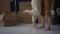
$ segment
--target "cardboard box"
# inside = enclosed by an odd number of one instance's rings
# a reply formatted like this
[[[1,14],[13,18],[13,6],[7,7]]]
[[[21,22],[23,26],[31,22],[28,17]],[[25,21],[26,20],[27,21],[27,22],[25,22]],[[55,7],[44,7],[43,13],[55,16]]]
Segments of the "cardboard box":
[[[4,21],[1,21],[0,19],[0,27],[3,27],[4,25]]]
[[[18,5],[20,5],[19,9],[20,11],[18,13],[19,19],[19,23],[26,23],[24,24],[28,23],[32,23],[31,15],[27,14],[29,13],[23,13],[25,14],[21,13],[26,9],[32,8],[31,7],[31,2],[20,2],[20,4]]]
[[[18,19],[16,14],[9,14],[11,15],[6,15],[4,18],[4,26],[13,26],[18,24]]]
[[[7,20],[5,21],[4,22],[4,26],[14,26],[18,24],[18,21],[16,20]]]
[[[31,2],[20,2],[19,7],[20,5],[19,10],[22,11],[20,10],[24,11],[23,10],[31,8]]]
[[[31,23],[32,23],[32,16],[27,13],[18,12],[19,20],[18,18],[20,24],[21,23],[26,23],[24,24],[29,23],[27,24]]]
[[[10,0],[0,0],[0,11],[2,12],[6,12],[10,11]]]
[[[0,0],[0,2],[10,2],[10,0]]]

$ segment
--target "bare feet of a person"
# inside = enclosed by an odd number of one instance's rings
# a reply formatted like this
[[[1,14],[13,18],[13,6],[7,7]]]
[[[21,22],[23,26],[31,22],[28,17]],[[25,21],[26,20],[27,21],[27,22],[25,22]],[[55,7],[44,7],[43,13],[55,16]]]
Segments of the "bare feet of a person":
[[[41,28],[45,28],[45,17],[41,16],[40,16],[40,22],[41,20],[40,27]]]
[[[51,30],[51,27],[48,27],[44,30],[49,31]]]
[[[48,26],[45,30],[49,31],[50,29],[51,31],[51,17],[48,17]]]
[[[40,28],[45,28],[45,26],[40,26]]]
[[[42,25],[38,28],[45,28],[45,25]]]
[[[32,26],[35,30],[36,26],[35,23],[34,25],[33,23]]]
[[[32,24],[33,31],[36,31],[36,25],[34,24]]]

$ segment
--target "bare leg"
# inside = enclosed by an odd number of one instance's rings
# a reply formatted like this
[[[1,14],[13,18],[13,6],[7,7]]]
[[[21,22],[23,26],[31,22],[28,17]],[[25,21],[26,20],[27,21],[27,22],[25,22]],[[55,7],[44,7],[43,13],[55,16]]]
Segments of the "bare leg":
[[[33,28],[36,28],[36,22],[35,24],[36,18],[36,16],[32,16],[32,24]]]
[[[48,17],[48,26],[46,30],[50,30],[51,28],[51,17]]]
[[[41,27],[39,28],[44,28],[45,26],[45,11],[44,0],[42,0],[41,9],[41,15],[40,16],[41,20],[40,18],[41,22]]]
[[[44,28],[45,26],[45,17],[41,16],[41,20],[40,18],[41,22],[41,24],[40,28]]]
[[[51,28],[51,14],[52,2],[54,0],[44,0],[45,10],[45,14],[48,18],[48,26],[46,30],[50,30]]]

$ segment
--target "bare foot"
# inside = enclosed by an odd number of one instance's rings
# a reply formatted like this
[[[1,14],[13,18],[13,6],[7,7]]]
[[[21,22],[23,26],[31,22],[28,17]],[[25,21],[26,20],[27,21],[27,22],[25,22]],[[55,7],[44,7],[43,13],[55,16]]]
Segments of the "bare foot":
[[[41,26],[38,28],[45,28],[45,26]]]
[[[36,26],[35,23],[34,25],[33,23],[32,26],[35,30]]]
[[[43,25],[40,25],[40,28],[45,28],[45,24],[41,24]]]
[[[45,26],[41,26],[40,28],[45,28]]]
[[[51,27],[48,27],[44,30],[49,31],[51,30]]]

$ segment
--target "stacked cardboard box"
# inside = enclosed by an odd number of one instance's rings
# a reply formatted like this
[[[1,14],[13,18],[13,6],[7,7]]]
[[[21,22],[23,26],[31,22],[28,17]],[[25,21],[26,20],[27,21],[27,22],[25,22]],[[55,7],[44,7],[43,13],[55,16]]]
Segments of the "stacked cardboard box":
[[[24,23],[27,24],[25,23],[30,24],[32,23],[31,15],[27,14],[24,13],[24,14],[21,12],[18,13],[19,19],[19,23]]]
[[[18,20],[17,22],[18,19],[16,14],[9,14],[11,15],[6,15],[4,18],[4,26],[13,26],[18,24]]]
[[[5,13],[4,20],[3,18],[4,23],[1,23],[0,24],[1,26],[3,24],[3,26],[8,26],[11,25],[9,26],[16,25],[18,23],[17,20],[18,19],[16,14],[14,13],[16,12],[12,13],[14,12],[10,12],[10,1],[12,0],[0,0],[0,13]],[[0,22],[2,22],[1,20]]]
[[[20,11],[24,11],[23,10],[31,8],[31,2],[21,2],[19,3],[20,7],[19,6]]]
[[[2,12],[6,12],[10,11],[10,0],[0,0],[0,9],[1,7],[0,11]]]
[[[21,13],[26,9],[30,9],[31,7],[31,3],[29,2],[20,2],[19,6],[20,4],[19,10],[21,11],[18,12],[19,20],[20,23],[29,23],[27,24],[32,23],[31,16],[32,15],[26,14]]]

